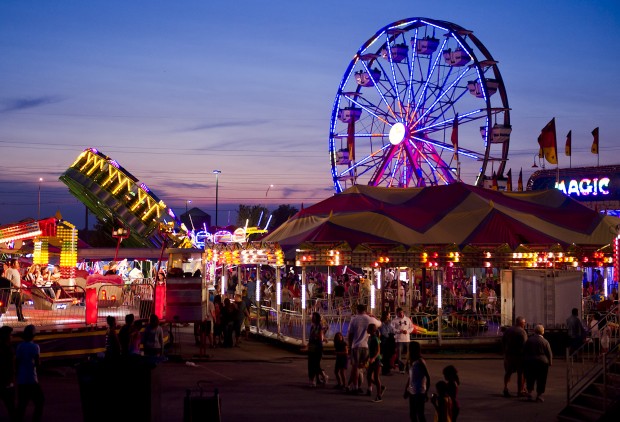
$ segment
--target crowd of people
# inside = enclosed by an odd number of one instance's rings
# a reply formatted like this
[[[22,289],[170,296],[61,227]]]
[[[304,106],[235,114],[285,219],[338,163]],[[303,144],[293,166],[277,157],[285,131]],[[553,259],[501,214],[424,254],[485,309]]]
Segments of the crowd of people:
[[[413,330],[411,322],[402,309],[398,308],[396,318],[390,321],[385,315],[380,320],[367,313],[366,304],[357,304],[356,313],[351,319],[346,335],[340,332],[334,335],[334,347],[336,358],[334,372],[337,388],[348,394],[371,397],[372,402],[382,403],[386,387],[381,378],[392,370],[408,375],[404,390],[403,397],[408,400],[411,421],[425,421],[425,405],[428,401],[431,388],[431,380],[429,372],[421,353],[421,343],[409,341],[409,335]],[[456,422],[460,409],[457,397],[460,383],[457,368],[449,364],[443,370],[443,379],[435,385],[436,393],[431,396],[430,401],[435,410],[435,420],[442,422]],[[308,345],[308,374],[311,387],[326,384],[328,378],[321,366],[325,326],[321,320],[320,314],[315,312],[312,316],[312,322]],[[398,342],[394,341],[395,335],[402,335]],[[399,347],[389,346],[390,340]]]

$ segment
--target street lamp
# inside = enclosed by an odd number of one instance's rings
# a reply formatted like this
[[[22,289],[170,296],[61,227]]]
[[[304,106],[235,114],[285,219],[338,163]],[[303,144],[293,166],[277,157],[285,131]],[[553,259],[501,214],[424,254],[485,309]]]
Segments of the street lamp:
[[[217,229],[218,225],[218,218],[219,188],[219,175],[221,174],[221,170],[213,170],[213,174],[217,175],[216,176],[216,197],[215,218],[215,226]]]
[[[270,189],[275,186],[272,184],[270,184],[267,189],[266,192],[265,198],[266,196],[267,198]]]
[[[186,200],[185,203],[185,212],[187,215],[188,211],[188,204],[192,203],[192,201],[190,200]]]
[[[40,218],[40,214],[41,196],[41,184],[43,180],[43,178],[39,178],[38,191],[38,201],[37,216],[37,220],[41,219]]]
[[[120,227],[113,230],[112,235],[113,238],[117,238],[117,244],[114,259],[115,263],[117,261],[118,251],[121,243],[123,239],[128,238],[130,233],[129,229],[123,228],[124,227]]]

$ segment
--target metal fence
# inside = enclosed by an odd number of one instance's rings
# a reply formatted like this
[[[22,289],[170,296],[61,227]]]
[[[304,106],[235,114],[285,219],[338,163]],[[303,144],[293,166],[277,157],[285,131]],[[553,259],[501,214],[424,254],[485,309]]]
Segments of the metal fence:
[[[442,301],[442,308],[419,306],[419,301],[410,301],[406,295],[398,295],[395,290],[386,289],[381,298],[377,297],[373,298],[368,294],[346,295],[342,297],[328,296],[318,296],[307,299],[304,308],[299,297],[277,306],[273,300],[261,302],[260,313],[255,306],[252,311],[252,324],[257,332],[304,344],[311,325],[310,321],[312,312],[318,312],[321,316],[326,329],[326,337],[329,342],[333,341],[334,335],[338,332],[346,334],[351,316],[355,314],[357,305],[361,303],[366,305],[370,313],[379,317],[385,311],[393,317],[398,307],[402,307],[415,325],[411,339],[439,342],[455,340],[497,342],[503,333],[501,323],[502,319],[499,309],[499,299],[473,301],[473,298],[445,297]],[[418,291],[410,297],[420,299]]]
[[[64,284],[59,284],[54,286],[35,286],[20,289],[19,293],[21,298],[23,315],[26,321],[19,321],[15,301],[17,291],[10,288],[0,288],[0,325],[8,325],[18,328],[31,324],[50,327],[68,326],[73,327],[86,325],[86,290],[79,286]],[[126,314],[132,313],[138,318],[148,319],[154,308],[153,296],[154,284],[152,279],[138,279],[129,284],[122,285],[102,284],[95,284],[97,303],[97,316],[98,324],[105,324],[105,318],[109,315],[115,316],[119,322],[123,320]]]

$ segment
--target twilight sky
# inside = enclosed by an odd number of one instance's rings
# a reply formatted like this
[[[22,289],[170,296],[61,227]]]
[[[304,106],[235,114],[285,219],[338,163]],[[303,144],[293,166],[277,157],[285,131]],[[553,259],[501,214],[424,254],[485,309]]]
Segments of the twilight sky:
[[[94,147],[117,161],[177,212],[184,212],[187,201],[214,216],[215,208],[215,168],[222,171],[219,177],[219,221],[235,223],[238,204],[308,206],[333,194],[328,148],[330,117],[336,90],[353,55],[380,28],[399,19],[422,17],[450,21],[473,31],[499,63],[511,110],[512,131],[508,166],[515,177],[522,167],[525,183],[531,173],[540,131],[552,117],[556,118],[560,167],[570,165],[563,148],[567,131],[572,130],[572,167],[597,165],[597,156],[590,153],[593,128],[600,127],[600,164],[618,164],[620,121],[620,56],[614,49],[620,45],[620,5],[614,0],[435,1],[399,0],[228,1],[94,0],[2,0],[0,8],[0,225],[37,216],[40,177],[41,217],[51,216],[58,210],[79,228],[84,226],[84,207],[58,179],[85,147]]]

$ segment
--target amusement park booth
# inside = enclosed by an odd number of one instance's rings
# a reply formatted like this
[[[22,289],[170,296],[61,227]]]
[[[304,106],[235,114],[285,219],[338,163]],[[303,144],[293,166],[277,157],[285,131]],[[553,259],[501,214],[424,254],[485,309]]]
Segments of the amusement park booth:
[[[74,225],[56,216],[39,220],[27,220],[0,227],[0,244],[5,244],[13,248],[2,248],[8,250],[14,250],[17,256],[26,253],[23,245],[23,241],[32,241],[32,263],[48,266],[52,255],[59,255],[58,261],[62,277],[59,282],[58,290],[54,295],[46,294],[44,289],[38,286],[32,285],[26,280],[22,280],[23,292],[33,300],[35,309],[50,310],[63,309],[76,303],[79,292],[74,291],[76,275],[78,232]]]

